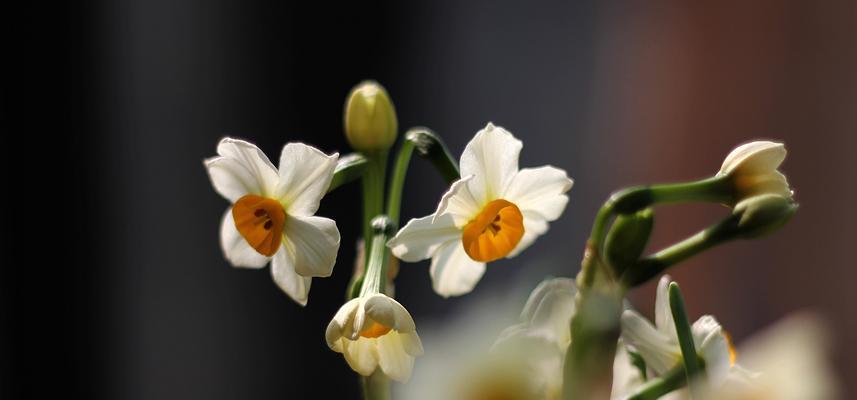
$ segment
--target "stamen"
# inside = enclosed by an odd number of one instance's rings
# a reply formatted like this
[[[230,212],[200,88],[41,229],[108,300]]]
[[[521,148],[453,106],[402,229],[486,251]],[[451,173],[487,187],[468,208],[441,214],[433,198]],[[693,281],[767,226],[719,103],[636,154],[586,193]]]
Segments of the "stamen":
[[[465,226],[462,238],[462,243],[466,252],[473,260],[485,262],[493,261],[504,257],[513,251],[521,239],[524,233],[523,216],[518,207],[509,201],[498,199],[488,203],[478,215]]]

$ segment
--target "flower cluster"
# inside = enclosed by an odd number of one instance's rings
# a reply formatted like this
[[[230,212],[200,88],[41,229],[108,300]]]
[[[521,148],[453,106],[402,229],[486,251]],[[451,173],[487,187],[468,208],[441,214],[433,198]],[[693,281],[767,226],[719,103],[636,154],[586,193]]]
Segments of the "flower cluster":
[[[217,155],[204,162],[214,189],[231,203],[221,221],[220,242],[226,260],[235,267],[258,269],[270,264],[273,280],[279,288],[300,305],[307,305],[312,279],[332,276],[341,239],[335,221],[315,215],[325,194],[340,186],[359,179],[363,193],[363,238],[353,238],[360,248],[345,300],[328,325],[324,336],[330,349],[342,354],[348,366],[363,377],[366,398],[388,398],[388,379],[406,383],[412,375],[416,358],[425,352],[412,315],[392,296],[399,261],[414,262],[430,259],[429,274],[434,292],[444,298],[469,294],[485,274],[488,263],[516,256],[533,244],[565,211],[573,182],[564,170],[551,166],[518,168],[523,143],[505,128],[488,123],[466,145],[457,163],[437,135],[425,128],[413,128],[404,135],[387,181],[388,156],[398,137],[398,120],[387,91],[375,82],[363,82],[351,91],[344,110],[345,137],[356,152],[341,158],[301,143],[287,143],[276,167],[255,144],[227,137],[217,145]],[[458,393],[465,398],[548,399],[647,399],[660,397],[678,399],[828,399],[837,395],[822,358],[823,339],[816,322],[806,318],[787,322],[746,351],[736,351],[728,334],[712,315],[689,322],[679,287],[663,272],[684,260],[729,240],[757,238],[782,227],[797,210],[793,191],[779,168],[787,153],[781,143],[756,140],[733,149],[715,175],[696,181],[635,187],[614,193],[597,214],[577,278],[554,278],[543,281],[531,294],[517,323],[502,332],[483,361],[467,389]],[[731,212],[722,221],[650,255],[643,254],[654,226],[655,206],[692,202],[714,202],[728,206]],[[411,220],[397,230],[407,169],[413,152],[430,161],[449,185],[432,214]],[[654,324],[632,309],[624,298],[629,290],[659,276]],[[815,374],[796,372],[811,365]]]

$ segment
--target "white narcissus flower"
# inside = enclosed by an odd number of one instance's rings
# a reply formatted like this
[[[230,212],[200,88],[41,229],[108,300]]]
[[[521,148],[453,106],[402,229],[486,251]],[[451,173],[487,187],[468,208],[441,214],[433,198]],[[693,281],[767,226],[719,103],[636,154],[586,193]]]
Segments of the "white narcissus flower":
[[[506,130],[488,123],[467,145],[460,159],[461,179],[453,183],[447,193],[443,196],[435,213],[425,217],[410,220],[388,244],[395,256],[404,261],[414,262],[428,258],[432,259],[430,271],[435,292],[445,297],[462,295],[471,291],[485,272],[485,263],[517,255],[548,229],[548,222],[556,220],[565,209],[568,199],[565,194],[574,183],[563,170],[550,166],[519,169],[518,160],[522,143]]]
[[[625,310],[621,316],[622,337],[626,344],[632,345],[656,375],[663,375],[678,365],[683,359],[670,306],[668,290],[671,281],[669,276],[665,276],[660,280],[657,288],[654,325],[634,310]],[[714,317],[707,315],[698,319],[691,327],[695,348],[705,362],[705,372],[711,382],[716,385],[723,382],[735,362],[735,353],[728,335]]]
[[[839,398],[839,386],[834,377],[828,355],[828,343],[825,328],[816,317],[806,314],[799,314],[787,318],[744,342],[741,347],[742,365],[749,369],[734,368],[723,385],[710,387],[701,395],[702,400],[832,400]]]
[[[754,141],[737,147],[726,157],[717,176],[731,176],[736,193],[736,203],[745,198],[762,194],[776,194],[790,199],[793,193],[784,175],[777,170],[786,157],[786,150],[783,144],[769,141]]]
[[[295,301],[302,305],[306,305],[312,277],[330,277],[335,263],[341,236],[333,220],[314,215],[330,184],[339,154],[326,155],[313,147],[299,143],[288,143],[282,150],[278,170],[263,152],[250,142],[225,137],[217,146],[217,156],[204,161],[215,190],[233,204],[222,218],[220,238],[225,257],[234,267],[261,268],[270,262],[273,278],[277,285]]]
[[[519,398],[559,399],[562,392],[562,373],[564,357],[571,340],[570,323],[576,309],[575,300],[577,289],[573,279],[565,278],[554,278],[543,281],[531,293],[521,314],[521,323],[512,326],[503,331],[493,347],[493,352],[505,354],[507,360],[512,362],[519,379],[511,379],[510,382],[529,382],[525,391],[520,389],[519,393],[530,393],[525,397],[508,397]]]
[[[342,353],[350,367],[356,372],[364,376],[369,376],[380,367],[381,371],[390,378],[400,382],[405,382],[410,378],[415,358],[424,352],[412,318],[406,309],[395,300],[383,294],[367,294],[350,300],[341,307],[327,327],[326,340],[329,347],[336,352]]]

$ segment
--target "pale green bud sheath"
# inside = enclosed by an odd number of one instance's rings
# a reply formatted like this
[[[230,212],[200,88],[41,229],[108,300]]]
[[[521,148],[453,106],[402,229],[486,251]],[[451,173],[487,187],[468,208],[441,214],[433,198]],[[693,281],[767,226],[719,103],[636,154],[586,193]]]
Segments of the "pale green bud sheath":
[[[654,214],[650,207],[633,214],[618,215],[605,239],[605,254],[607,261],[614,269],[616,276],[621,275],[626,268],[634,264],[644,251],[654,226]]]
[[[375,81],[364,81],[352,89],[346,101],[344,115],[344,127],[347,140],[353,148],[362,152],[373,153],[389,149],[396,140],[398,128],[397,116],[392,102],[385,89]]]
[[[361,290],[359,295],[363,296],[367,294],[380,293],[384,293],[386,282],[386,271],[389,259],[386,244],[387,240],[395,233],[395,227],[392,221],[386,215],[379,215],[371,221],[371,227],[373,234],[372,244],[369,248],[370,253],[368,257],[368,262]]]
[[[745,199],[738,203],[733,210],[733,214],[739,216],[738,227],[741,236],[745,238],[755,238],[763,236],[776,230],[785,224],[794,214],[797,211],[798,205],[790,199],[776,194],[762,194]]]

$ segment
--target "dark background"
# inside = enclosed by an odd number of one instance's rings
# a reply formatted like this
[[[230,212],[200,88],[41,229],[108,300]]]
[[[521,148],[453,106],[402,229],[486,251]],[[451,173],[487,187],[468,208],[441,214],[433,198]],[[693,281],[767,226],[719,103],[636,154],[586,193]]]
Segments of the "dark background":
[[[547,235],[516,260],[494,263],[473,295],[445,301],[431,293],[426,263],[402,265],[397,296],[420,321],[445,321],[467,302],[510,287],[533,287],[545,273],[573,276],[594,213],[611,190],[635,183],[689,179],[714,173],[732,146],[757,137],[784,140],[791,152],[784,167],[803,207],[793,221],[779,233],[760,241],[729,244],[674,270],[674,276],[683,286],[692,316],[713,312],[738,340],[794,310],[813,309],[824,315],[834,329],[836,365],[851,394],[857,380],[854,241],[857,236],[857,168],[853,167],[857,138],[857,10],[853,1],[805,2],[520,2],[329,2],[121,1],[25,5],[4,11],[4,87],[2,91],[2,163],[5,186],[0,277],[0,398],[45,398],[51,395],[111,399],[356,398],[357,381],[340,356],[326,348],[322,331],[340,304],[351,267],[359,224],[359,192],[353,184],[326,197],[318,214],[335,219],[344,238],[333,278],[314,280],[308,307],[300,308],[278,291],[267,272],[229,269],[217,245],[218,223],[227,204],[211,188],[201,163],[225,134],[255,141],[275,161],[285,141],[305,141],[327,151],[348,152],[341,130],[342,105],[349,88],[366,77],[381,81],[395,100],[401,126],[426,125],[441,133],[455,155],[487,120],[505,126],[524,141],[522,167],[551,163],[567,170],[576,181],[568,210]],[[428,214],[445,187],[440,178],[425,164],[415,160],[406,189],[403,219]],[[655,245],[665,245],[722,214],[723,209],[680,206],[659,216]],[[639,306],[650,312],[651,284],[632,295]]]

